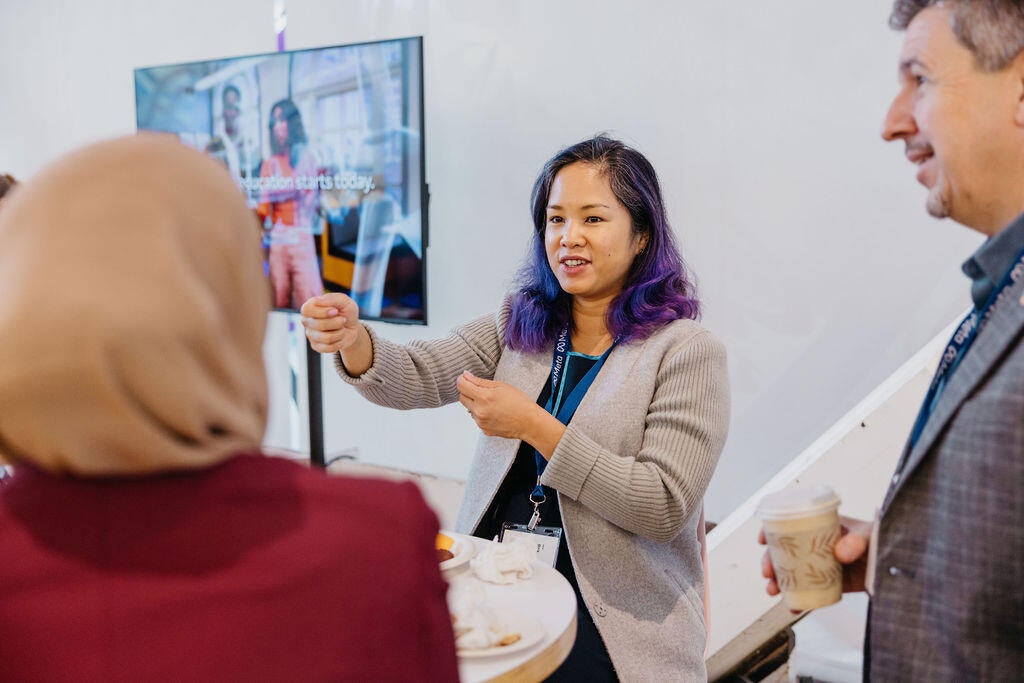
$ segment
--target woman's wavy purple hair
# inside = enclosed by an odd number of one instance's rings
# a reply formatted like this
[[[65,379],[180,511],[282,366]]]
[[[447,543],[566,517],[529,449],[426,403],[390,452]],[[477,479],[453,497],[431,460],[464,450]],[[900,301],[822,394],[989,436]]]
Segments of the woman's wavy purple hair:
[[[561,150],[546,163],[534,185],[531,199],[534,230],[528,257],[516,275],[516,288],[511,298],[511,314],[504,341],[509,348],[530,352],[540,351],[553,342],[566,325],[572,326],[571,297],[562,290],[548,263],[545,247],[546,211],[551,188],[556,175],[564,167],[577,162],[592,164],[608,177],[612,191],[630,213],[634,235],[647,235],[647,244],[632,264],[623,292],[612,301],[607,314],[607,328],[620,343],[644,339],[668,323],[678,319],[696,319],[701,309],[668,222],[657,176],[653,166],[642,154],[617,140],[600,135]]]

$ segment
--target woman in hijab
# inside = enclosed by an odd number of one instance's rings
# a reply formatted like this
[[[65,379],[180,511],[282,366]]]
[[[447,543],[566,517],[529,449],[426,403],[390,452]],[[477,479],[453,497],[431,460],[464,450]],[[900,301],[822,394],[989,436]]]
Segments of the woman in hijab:
[[[0,215],[0,458],[14,464],[14,476],[0,491],[0,680],[412,680],[429,670],[432,679],[457,680],[452,632],[433,544],[438,523],[413,485],[331,478],[292,462],[259,454],[268,408],[262,349],[270,293],[262,271],[257,226],[226,170],[165,136],[138,136],[98,144],[70,154],[18,188]]]

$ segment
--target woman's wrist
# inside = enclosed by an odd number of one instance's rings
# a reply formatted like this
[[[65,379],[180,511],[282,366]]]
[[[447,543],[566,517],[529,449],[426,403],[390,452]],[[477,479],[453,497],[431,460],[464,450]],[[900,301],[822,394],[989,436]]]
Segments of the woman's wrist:
[[[565,432],[566,427],[552,415],[539,406],[535,406],[536,410],[528,421],[528,434],[524,435],[523,440],[532,445],[546,460],[550,460],[562,437]]]
[[[372,341],[366,328],[360,322],[356,339],[353,344],[339,352],[343,366],[348,374],[354,378],[361,376],[372,366],[373,358],[373,348]]]

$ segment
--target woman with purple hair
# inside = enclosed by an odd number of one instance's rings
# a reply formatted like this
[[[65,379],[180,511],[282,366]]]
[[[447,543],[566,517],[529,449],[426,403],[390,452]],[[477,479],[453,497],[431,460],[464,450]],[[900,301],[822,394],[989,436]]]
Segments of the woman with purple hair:
[[[702,680],[706,679],[702,499],[725,441],[729,418],[729,396],[724,347],[694,321],[700,311],[667,219],[656,173],[646,157],[620,142],[601,135],[559,151],[544,167],[532,192],[533,240],[516,286],[497,313],[472,320],[441,340],[400,345],[385,341],[359,322],[357,306],[341,293],[310,298],[301,309],[307,337],[315,351],[335,353],[338,374],[374,403],[400,409],[434,407],[460,400],[482,432],[466,487],[456,529],[485,538],[527,535],[545,546],[544,555],[573,585],[579,602],[577,639],[570,655],[550,680]]]

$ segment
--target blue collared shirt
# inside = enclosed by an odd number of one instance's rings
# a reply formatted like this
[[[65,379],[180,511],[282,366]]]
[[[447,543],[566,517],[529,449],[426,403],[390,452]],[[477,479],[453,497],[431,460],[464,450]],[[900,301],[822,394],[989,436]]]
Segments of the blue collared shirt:
[[[971,294],[976,310],[981,310],[994,289],[1013,265],[1017,256],[1024,247],[1024,213],[1000,232],[986,240],[962,266],[963,272],[972,279]]]
[[[962,266],[963,272],[972,279],[971,294],[976,312],[981,312],[995,289],[1013,266],[1024,245],[1024,213],[997,234],[986,240]],[[916,443],[928,419],[936,407],[949,379],[964,356],[969,350],[970,344],[960,352],[949,371],[936,378],[934,387],[930,389],[913,428],[910,440],[912,444]]]

